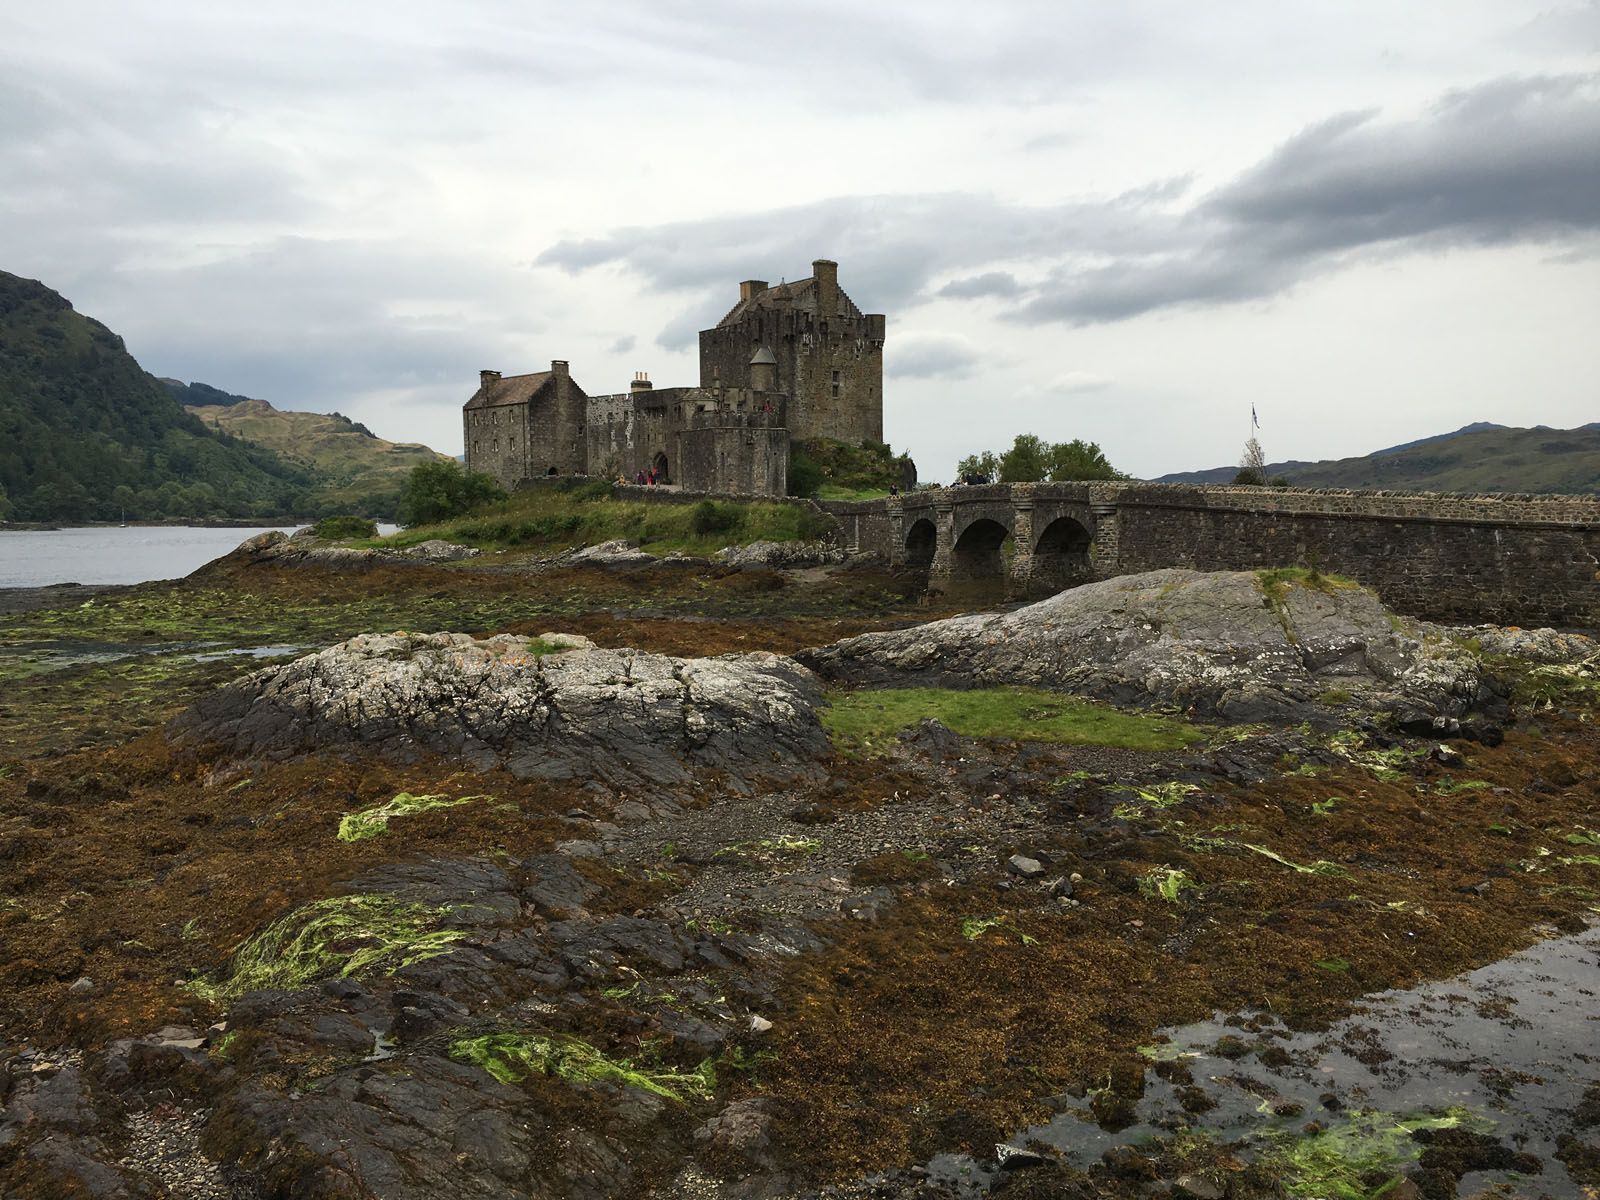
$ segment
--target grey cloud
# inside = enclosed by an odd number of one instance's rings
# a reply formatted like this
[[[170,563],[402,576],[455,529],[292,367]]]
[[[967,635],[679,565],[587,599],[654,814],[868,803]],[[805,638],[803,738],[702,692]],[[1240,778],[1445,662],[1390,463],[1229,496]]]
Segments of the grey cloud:
[[[885,346],[885,372],[892,377],[911,378],[963,378],[972,374],[981,360],[981,354],[968,338],[957,334],[928,331],[913,331],[890,339]]]
[[[656,289],[694,294],[694,307],[662,333],[662,345],[682,345],[718,305],[732,302],[731,281],[804,264],[821,254],[841,261],[841,283],[875,307],[901,311],[927,299],[934,276],[966,271],[936,293],[948,297],[997,296],[1012,303],[1002,315],[1023,322],[1097,323],[1123,320],[1166,308],[1265,299],[1336,267],[1348,257],[1428,250],[1459,244],[1550,243],[1556,250],[1600,233],[1600,75],[1502,79],[1446,96],[1424,116],[1405,122],[1382,122],[1371,112],[1342,114],[1304,130],[1232,181],[1181,208],[1191,183],[1187,177],[1159,180],[1109,199],[1027,207],[972,193],[845,197],[775,211],[617,231],[602,238],[551,245],[538,263],[576,272],[602,264],[623,264]],[[1025,286],[995,264],[1020,261],[1046,268],[1042,282]]]
[[[1010,272],[988,272],[975,276],[971,276],[952,281],[939,289],[937,294],[942,297],[962,299],[989,297],[1012,297],[1022,293],[1023,287]]]
[[[630,353],[637,345],[637,337],[630,334],[618,337],[608,348],[609,353],[618,355]]]

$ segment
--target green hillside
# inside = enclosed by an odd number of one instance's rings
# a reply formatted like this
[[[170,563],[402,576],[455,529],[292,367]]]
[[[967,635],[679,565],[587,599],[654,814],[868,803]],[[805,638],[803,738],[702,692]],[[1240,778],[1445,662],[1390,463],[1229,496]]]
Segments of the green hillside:
[[[279,410],[264,400],[235,397],[200,384],[190,384],[186,392],[225,397],[225,402],[188,407],[207,425],[250,444],[264,448],[313,473],[319,482],[309,492],[310,505],[316,512],[355,511],[382,517],[392,516],[406,477],[415,466],[449,458],[417,443],[395,443],[377,437],[364,427],[341,415]]]
[[[33,520],[134,519],[223,516],[266,516],[294,512],[302,494],[314,481],[304,468],[213,430],[183,408],[128,353],[121,339],[100,323],[75,312],[69,302],[39,282],[0,272],[0,515]]]
[[[1360,457],[1314,462],[1293,461],[1268,464],[1267,472],[1295,486],[1447,492],[1512,492],[1554,494],[1600,494],[1600,423],[1572,429],[1520,428],[1481,425]],[[1163,476],[1160,482],[1231,483],[1237,466]]]

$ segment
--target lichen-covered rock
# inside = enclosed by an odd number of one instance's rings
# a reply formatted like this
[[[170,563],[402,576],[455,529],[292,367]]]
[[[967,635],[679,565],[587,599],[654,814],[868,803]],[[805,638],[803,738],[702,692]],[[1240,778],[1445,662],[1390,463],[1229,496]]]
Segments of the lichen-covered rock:
[[[1547,628],[1529,629],[1485,625],[1481,626],[1446,627],[1441,631],[1452,637],[1475,642],[1484,654],[1508,657],[1541,664],[1568,664],[1600,659],[1600,642],[1586,635]]]
[[[777,569],[816,566],[845,561],[846,554],[843,549],[830,543],[817,541],[790,541],[786,542],[758,541],[743,545],[728,546],[717,552],[715,559],[726,565],[742,568],[770,568]]]
[[[1363,587],[1280,583],[1270,595],[1255,572],[1202,572],[1173,569],[1126,576],[1078,587],[1016,611],[962,616],[905,630],[863,635],[796,656],[826,677],[866,682],[959,686],[1013,684],[1058,689],[1123,703],[1175,705],[1232,720],[1297,719],[1319,702],[1382,711],[1398,709],[1452,715],[1503,708],[1503,689],[1470,651],[1447,641],[1426,641]]]
[[[368,634],[291,663],[255,672],[203,698],[168,725],[168,736],[179,744],[217,746],[229,760],[276,761],[312,753],[368,749],[403,761],[425,751],[460,758],[479,770],[503,767],[522,777],[679,784],[697,769],[719,770],[738,780],[808,774],[829,746],[815,711],[821,697],[814,677],[790,659],[768,653],[685,660],[629,650],[578,649],[549,654],[533,639],[503,635],[481,641],[460,634]]]
[[[604,566],[638,566],[651,565],[657,561],[656,556],[640,551],[636,540],[616,539],[576,550],[564,557],[565,563]]]
[[[399,551],[399,554],[409,559],[427,562],[451,562],[477,557],[481,554],[481,550],[440,539],[431,539]]]
[[[245,540],[219,562],[241,562],[253,565],[269,563],[279,566],[310,566],[363,569],[385,564],[453,562],[480,556],[480,550],[435,538],[406,548],[367,548],[332,545],[317,537],[312,527],[307,527],[288,537],[280,531],[268,531]],[[199,570],[204,573],[212,564],[208,564]]]

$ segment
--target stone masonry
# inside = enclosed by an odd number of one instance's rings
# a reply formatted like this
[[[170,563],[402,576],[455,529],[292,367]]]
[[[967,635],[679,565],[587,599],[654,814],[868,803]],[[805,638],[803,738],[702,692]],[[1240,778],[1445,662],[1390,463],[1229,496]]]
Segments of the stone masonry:
[[[652,471],[657,481],[694,490],[749,495],[785,495],[791,439],[831,438],[853,445],[882,439],[882,355],[886,317],[862,312],[838,285],[837,263],[818,259],[812,277],[771,287],[759,279],[741,282],[739,301],[715,328],[700,332],[700,387],[657,388],[640,372],[625,393],[589,396],[573,380],[564,361],[555,361],[548,372],[511,376],[484,370],[478,390],[463,408],[467,469],[489,473],[509,489],[545,475],[586,474],[632,481]]]

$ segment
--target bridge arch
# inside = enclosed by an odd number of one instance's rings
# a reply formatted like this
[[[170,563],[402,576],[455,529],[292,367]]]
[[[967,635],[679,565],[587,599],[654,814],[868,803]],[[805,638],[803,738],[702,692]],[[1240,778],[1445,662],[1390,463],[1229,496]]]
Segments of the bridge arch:
[[[1007,574],[1007,543],[1011,538],[1012,531],[1007,524],[990,516],[979,516],[964,525],[955,539],[951,553],[951,575],[953,579],[968,581],[1005,578]]]
[[[937,528],[933,520],[927,517],[920,517],[914,521],[906,531],[904,548],[906,565],[915,570],[928,570],[932,565],[937,547]]]
[[[1063,515],[1052,520],[1039,531],[1031,553],[1030,576],[1033,584],[1055,591],[1089,581],[1092,577],[1092,562],[1090,552],[1094,539],[1089,529],[1077,517]]]

